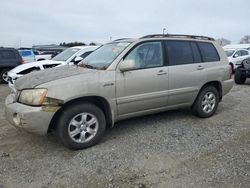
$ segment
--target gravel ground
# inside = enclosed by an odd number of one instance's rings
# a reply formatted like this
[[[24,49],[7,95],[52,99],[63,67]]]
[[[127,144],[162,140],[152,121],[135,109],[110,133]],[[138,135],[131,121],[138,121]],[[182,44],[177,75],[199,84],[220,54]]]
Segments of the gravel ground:
[[[250,102],[250,80],[244,86],[234,86],[233,90],[226,96],[220,104],[217,113],[209,119],[200,119],[192,116],[189,110],[177,110],[128,120],[118,123],[116,127],[108,131],[102,142],[91,148],[79,151],[71,151],[63,147],[55,138],[53,134],[43,137],[30,134],[17,130],[5,120],[4,111],[4,100],[9,91],[6,85],[0,85],[0,188],[9,187],[92,187],[97,188],[110,187],[118,187],[125,188],[136,187],[140,188],[153,187],[249,187],[250,183],[250,116],[249,112]]]

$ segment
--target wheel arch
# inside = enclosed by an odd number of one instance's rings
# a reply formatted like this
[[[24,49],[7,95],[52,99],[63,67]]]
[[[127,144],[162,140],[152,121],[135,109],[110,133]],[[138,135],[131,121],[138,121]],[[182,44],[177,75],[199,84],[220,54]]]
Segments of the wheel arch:
[[[217,81],[210,81],[206,83],[200,88],[200,89],[195,99],[194,104],[196,100],[199,95],[204,88],[209,86],[213,86],[218,90],[219,94],[219,99],[221,102],[222,98],[222,87],[221,82]]]
[[[107,122],[107,126],[110,127],[112,127],[114,122],[113,121],[111,109],[109,102],[104,98],[99,96],[84,96],[86,97],[81,97],[73,99],[64,103],[61,107],[54,115],[51,121],[49,126],[48,131],[49,132],[56,129],[56,123],[58,119],[64,110],[72,105],[86,102],[94,104],[102,110],[105,116]]]
[[[229,65],[232,66],[232,70],[234,70],[234,68],[235,68],[233,63],[231,62],[229,62]]]

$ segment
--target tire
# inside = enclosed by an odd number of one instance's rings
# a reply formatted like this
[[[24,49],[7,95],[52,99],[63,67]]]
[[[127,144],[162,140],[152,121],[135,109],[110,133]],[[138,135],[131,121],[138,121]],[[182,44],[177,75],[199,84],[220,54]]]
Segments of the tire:
[[[104,114],[102,110],[95,105],[90,103],[81,103],[79,104],[71,105],[62,112],[57,123],[56,128],[56,132],[59,139],[63,144],[65,146],[70,149],[75,150],[86,148],[94,145],[98,143],[104,135],[106,127],[106,122]],[[96,121],[96,123],[92,122]]]
[[[191,108],[193,114],[201,118],[206,118],[210,117],[216,112],[219,102],[219,93],[217,89],[213,86],[208,86],[204,88],[200,91],[200,92]]]
[[[4,83],[7,84],[8,83],[7,74],[7,72],[11,69],[4,69],[0,71],[0,83]]]
[[[240,70],[238,69],[236,69],[234,79],[236,84],[244,84],[246,80],[246,77],[242,75]]]

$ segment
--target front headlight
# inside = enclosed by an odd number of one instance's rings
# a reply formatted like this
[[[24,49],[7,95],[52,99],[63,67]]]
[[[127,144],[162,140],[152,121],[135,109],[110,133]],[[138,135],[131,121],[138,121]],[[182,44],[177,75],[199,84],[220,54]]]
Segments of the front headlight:
[[[47,94],[47,89],[24,89],[26,90],[22,90],[19,96],[18,101],[19,102],[25,104],[34,106],[38,106],[42,105],[43,102]]]

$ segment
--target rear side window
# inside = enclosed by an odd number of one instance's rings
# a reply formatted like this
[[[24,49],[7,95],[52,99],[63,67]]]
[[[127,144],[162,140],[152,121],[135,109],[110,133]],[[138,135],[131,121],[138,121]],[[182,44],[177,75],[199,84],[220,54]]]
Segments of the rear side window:
[[[244,50],[241,50],[241,55],[244,56],[249,55],[249,52]]]
[[[194,63],[194,59],[192,50],[191,43],[188,41],[166,41],[167,52],[169,60],[169,65],[176,65],[189,64]],[[199,56],[198,54],[197,56]]]
[[[197,43],[200,49],[203,61],[205,62],[209,62],[220,61],[220,58],[217,51],[212,43],[203,42],[199,42]]]
[[[0,51],[0,55],[2,59],[16,59],[15,53],[13,51],[9,50],[2,50],[4,51]]]
[[[200,54],[197,44],[195,42],[191,42],[192,52],[193,50],[194,63],[198,63],[202,62],[201,54]]]

